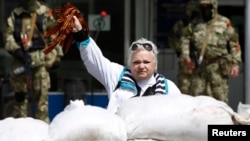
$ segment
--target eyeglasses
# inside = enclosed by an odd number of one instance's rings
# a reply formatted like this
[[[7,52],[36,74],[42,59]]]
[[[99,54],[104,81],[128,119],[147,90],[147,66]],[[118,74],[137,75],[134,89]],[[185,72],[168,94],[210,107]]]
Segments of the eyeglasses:
[[[146,49],[148,51],[152,51],[153,48],[151,44],[147,43],[139,44],[141,43],[134,43],[131,48],[132,51],[138,50],[137,49],[139,46],[140,45],[144,47],[144,49]]]

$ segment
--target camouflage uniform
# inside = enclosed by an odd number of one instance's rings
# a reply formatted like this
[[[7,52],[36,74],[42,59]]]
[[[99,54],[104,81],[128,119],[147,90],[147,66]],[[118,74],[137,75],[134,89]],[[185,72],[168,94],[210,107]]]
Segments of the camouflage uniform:
[[[172,29],[168,35],[168,43],[169,47],[175,51],[177,55],[177,57],[180,57],[181,49],[180,43],[180,39],[183,34],[183,32],[186,32],[188,27],[188,25],[191,21],[193,24],[199,21],[199,15],[198,0],[189,0],[186,6],[186,16],[185,18],[180,20],[175,23]],[[178,65],[179,68],[178,69],[177,82],[178,86],[182,93],[188,94],[189,90],[190,82],[190,80],[192,76],[192,71],[186,69],[184,64],[183,61],[179,60]]]
[[[24,46],[21,42],[21,33],[24,26],[25,28],[25,32],[28,36],[31,29],[31,14],[35,12],[37,16],[36,18],[34,30],[31,42],[27,51],[29,56],[31,60],[32,82],[32,93],[34,97],[35,103],[35,115],[34,113],[35,118],[43,120],[49,123],[48,108],[48,92],[50,88],[50,78],[48,70],[55,63],[60,60],[60,58],[63,54],[62,48],[59,46],[49,54],[45,55],[42,50],[45,48],[47,43],[53,39],[48,39],[43,37],[44,33],[56,22],[50,10],[46,5],[39,2],[35,0],[24,0],[24,3],[17,7],[12,11],[7,19],[5,35],[5,48],[14,58],[13,62],[12,71],[23,66],[26,58],[22,58],[24,54],[22,50],[20,51],[21,47]],[[12,88],[15,93],[15,103],[13,107],[13,117],[24,117],[28,116],[28,111],[27,106],[28,102],[27,97],[28,89],[27,91],[26,75],[25,71],[19,74],[11,73],[10,79],[10,83]],[[19,52],[19,55],[16,53]]]
[[[228,76],[233,68],[237,68],[239,72],[239,66],[242,61],[241,58],[241,51],[240,46],[238,40],[238,35],[235,31],[231,24],[230,20],[228,18],[217,13],[217,0],[201,0],[199,4],[210,5],[211,7],[211,20],[208,15],[206,18],[202,17],[204,21],[194,25],[189,24],[189,33],[181,38],[181,48],[182,50],[181,59],[187,62],[190,58],[190,54],[194,51],[189,49],[191,45],[199,55],[200,51],[201,53],[202,45],[205,40],[206,32],[208,32],[210,23],[215,19],[212,29],[209,36],[204,56],[202,57],[204,58],[201,64],[193,69],[189,69],[193,71],[193,75],[191,83],[190,91],[189,93],[193,95],[206,95],[211,96],[221,101],[228,102]],[[188,66],[186,63],[186,67]]]

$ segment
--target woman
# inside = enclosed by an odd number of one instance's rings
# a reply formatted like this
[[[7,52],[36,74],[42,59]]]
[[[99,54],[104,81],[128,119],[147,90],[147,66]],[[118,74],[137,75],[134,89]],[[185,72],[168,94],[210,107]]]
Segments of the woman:
[[[172,81],[167,79],[163,76],[157,72],[157,56],[158,52],[157,48],[154,43],[143,38],[140,39],[132,43],[129,48],[128,67],[124,66],[111,61],[105,57],[103,55],[101,51],[94,41],[84,30],[78,19],[75,17],[73,17],[75,26],[73,29],[74,35],[74,39],[77,43],[82,59],[89,73],[97,79],[105,88],[108,94],[109,98],[109,103],[107,109],[112,112],[116,113],[118,107],[127,99],[137,96],[142,96],[158,94],[181,94],[180,90],[177,87]]]

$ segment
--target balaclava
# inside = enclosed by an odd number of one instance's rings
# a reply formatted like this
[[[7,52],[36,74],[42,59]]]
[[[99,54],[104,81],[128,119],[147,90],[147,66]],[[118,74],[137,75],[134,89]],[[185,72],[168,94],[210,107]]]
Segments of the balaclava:
[[[218,0],[200,0],[200,7],[201,15],[204,21],[206,22],[210,20],[216,15],[218,6],[217,1]]]

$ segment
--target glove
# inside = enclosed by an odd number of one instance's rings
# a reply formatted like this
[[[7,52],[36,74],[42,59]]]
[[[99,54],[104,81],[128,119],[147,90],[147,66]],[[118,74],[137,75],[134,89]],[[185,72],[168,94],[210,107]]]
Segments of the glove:
[[[88,35],[88,34],[85,29],[83,29],[75,33],[73,33],[74,37],[74,40],[78,42],[81,42],[87,40],[89,36]]]
[[[25,60],[24,52],[23,52],[21,48],[19,48],[15,50],[13,54],[13,56],[17,59],[21,60]]]

